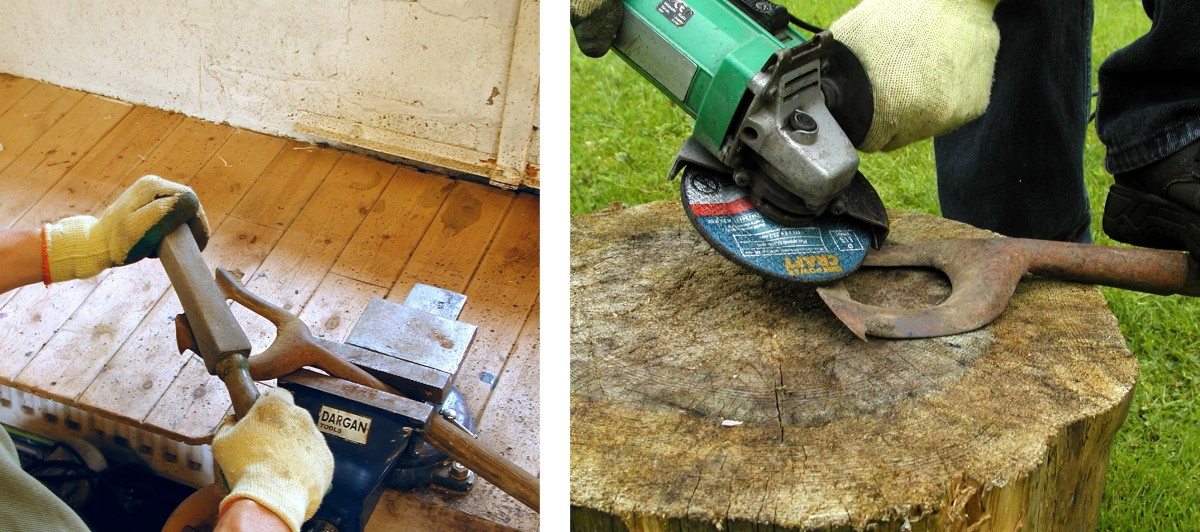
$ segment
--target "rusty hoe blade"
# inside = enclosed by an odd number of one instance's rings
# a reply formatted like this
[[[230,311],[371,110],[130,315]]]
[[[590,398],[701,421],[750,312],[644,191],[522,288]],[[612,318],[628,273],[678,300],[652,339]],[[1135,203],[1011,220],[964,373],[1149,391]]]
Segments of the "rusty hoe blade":
[[[1102,285],[1157,294],[1200,295],[1200,265],[1186,253],[1171,251],[1008,238],[948,240],[912,245],[887,246],[867,255],[864,267],[931,267],[941,271],[950,279],[951,295],[939,305],[917,309],[895,309],[864,304],[853,299],[842,283],[817,289],[820,296],[840,320],[858,337],[865,340],[867,335],[889,338],[928,338],[968,332],[988,325],[1003,313],[1022,276],[1027,273],[1068,281]]]

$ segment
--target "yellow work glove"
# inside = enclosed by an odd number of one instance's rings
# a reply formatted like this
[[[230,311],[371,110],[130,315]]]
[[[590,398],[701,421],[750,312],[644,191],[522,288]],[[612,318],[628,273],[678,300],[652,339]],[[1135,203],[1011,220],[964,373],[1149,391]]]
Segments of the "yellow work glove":
[[[871,127],[858,149],[868,152],[893,150],[919,140],[945,134],[983,114],[988,103],[1000,33],[992,17],[998,0],[864,0],[831,25],[831,34],[854,52],[862,63],[871,82],[874,98],[874,113]]]
[[[315,513],[331,483],[334,464],[332,455],[322,435],[317,429],[310,414],[296,405],[290,392],[276,387],[261,396],[244,418],[234,423],[228,422],[218,429],[212,443],[212,454],[220,468],[221,475],[230,492],[221,502],[221,512],[238,499],[251,499],[279,516],[294,532],[299,530],[300,525]]]
[[[574,29],[577,44],[584,54],[591,57],[600,57],[604,55],[614,42],[623,18],[624,10],[619,0],[571,0],[570,7],[570,13],[571,23]]]
[[[207,220],[196,196],[190,188],[148,174],[140,179],[120,196],[98,219],[91,216],[73,216],[43,227],[43,280],[47,283],[92,277],[108,268],[132,263],[147,257],[156,257],[157,248],[163,237],[182,224],[188,223],[199,246],[203,249],[208,240],[209,232]]]

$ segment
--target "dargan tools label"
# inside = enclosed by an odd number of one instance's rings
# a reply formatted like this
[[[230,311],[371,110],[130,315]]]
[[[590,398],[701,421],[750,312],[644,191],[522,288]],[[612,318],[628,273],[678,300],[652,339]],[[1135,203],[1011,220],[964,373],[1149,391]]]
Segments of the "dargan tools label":
[[[366,444],[371,422],[371,418],[344,411],[324,405],[322,405],[317,422],[317,427],[321,432],[342,438],[346,440],[360,444]]]

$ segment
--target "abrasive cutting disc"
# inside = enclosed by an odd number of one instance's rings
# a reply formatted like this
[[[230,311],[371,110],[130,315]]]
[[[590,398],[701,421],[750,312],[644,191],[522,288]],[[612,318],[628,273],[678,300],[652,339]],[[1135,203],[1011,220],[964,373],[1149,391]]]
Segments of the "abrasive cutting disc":
[[[681,180],[681,195],[685,210],[697,231],[717,250],[732,261],[761,275],[787,282],[818,285],[832,283],[850,274],[860,266],[870,246],[870,231],[865,223],[850,218],[827,216],[817,217],[812,224],[802,227],[784,226],[764,217],[752,204],[745,189],[736,185],[730,176],[693,165],[686,169]]]

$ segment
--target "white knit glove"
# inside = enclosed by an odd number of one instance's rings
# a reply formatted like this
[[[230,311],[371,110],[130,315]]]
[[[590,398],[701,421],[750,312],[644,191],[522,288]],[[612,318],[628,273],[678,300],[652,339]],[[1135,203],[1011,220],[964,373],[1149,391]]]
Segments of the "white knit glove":
[[[831,25],[833,37],[847,45],[862,63],[871,82],[874,96],[874,113],[871,128],[858,148],[866,152],[894,150],[916,141],[947,133],[983,114],[988,104],[996,55],[999,45],[999,31],[993,19],[993,12],[999,0],[864,0]]]
[[[244,418],[235,423],[228,421],[218,429],[212,443],[212,452],[229,493],[221,502],[221,512],[238,499],[251,499],[276,514],[296,532],[302,523],[313,516],[331,484],[334,464],[332,454],[308,411],[295,405],[291,392],[275,387],[259,398]]]
[[[99,219],[89,216],[73,216],[43,227],[43,279],[47,283],[91,277],[108,268],[133,263],[147,257],[156,257],[158,245],[164,237],[180,225],[188,223],[201,250],[208,241],[209,232],[207,220],[196,196],[190,188],[148,174],[138,180],[111,205]]]

